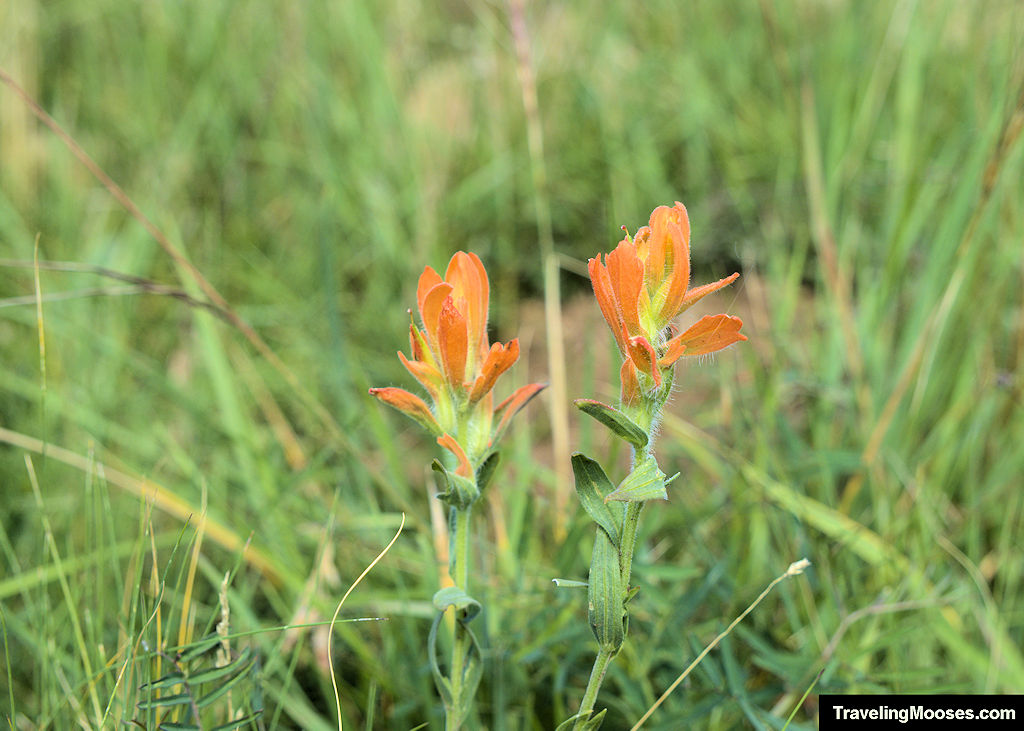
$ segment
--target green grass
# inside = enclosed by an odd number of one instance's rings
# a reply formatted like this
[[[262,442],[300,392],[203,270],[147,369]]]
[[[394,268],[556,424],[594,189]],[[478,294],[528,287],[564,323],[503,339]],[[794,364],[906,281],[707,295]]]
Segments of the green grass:
[[[46,369],[42,369],[31,263],[37,236],[40,260],[115,270],[205,298],[199,287],[4,85],[0,85],[0,409],[0,717],[19,728],[111,727],[134,719],[153,729],[163,709],[145,704],[179,648],[215,632],[226,595],[231,653],[252,650],[260,661],[203,710],[204,729],[262,707],[251,728],[337,728],[323,628],[281,629],[329,619],[341,595],[408,518],[398,543],[348,599],[339,624],[334,658],[346,728],[408,729],[442,719],[424,650],[438,578],[430,516],[429,440],[365,395],[368,385],[413,385],[396,358],[423,265],[442,266],[457,248],[478,251],[491,273],[493,335],[522,338],[525,355],[501,389],[547,378],[542,250],[536,212],[547,207],[560,262],[569,397],[610,397],[618,369],[580,264],[644,222],[653,206],[682,199],[691,211],[695,281],[743,273],[710,307],[742,316],[750,342],[683,369],[658,445],[672,500],[646,509],[633,577],[640,588],[626,645],[599,697],[609,729],[628,728],[719,631],[792,561],[807,555],[814,567],[779,586],[661,707],[644,728],[778,729],[821,672],[790,728],[813,729],[816,692],[1019,692],[1024,686],[1024,555],[1015,547],[1024,528],[1023,322],[1024,158],[1024,13],[1018,4],[804,2],[536,4],[527,12],[547,182],[536,190],[510,24],[504,3],[387,3],[57,2],[11,1],[0,7],[0,67],[18,81],[118,183],[283,361],[301,391],[234,327],[202,308],[93,273],[40,269]],[[518,418],[487,505],[476,512],[481,639],[490,650],[476,724],[493,729],[550,729],[578,705],[595,650],[580,590],[553,588],[551,577],[585,578],[592,532],[553,463],[549,407],[543,396]],[[611,443],[571,413],[572,447],[599,454]],[[191,659],[193,673],[216,665],[212,653]]]

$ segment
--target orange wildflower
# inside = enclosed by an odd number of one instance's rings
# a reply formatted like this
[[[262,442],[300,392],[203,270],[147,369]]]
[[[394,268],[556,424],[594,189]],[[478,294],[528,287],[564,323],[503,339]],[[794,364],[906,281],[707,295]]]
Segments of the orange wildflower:
[[[633,238],[628,235],[602,260],[600,255],[589,260],[589,270],[596,298],[624,358],[622,372],[623,400],[628,402],[638,394],[640,386],[637,373],[645,373],[659,387],[662,381],[662,371],[668,369],[682,356],[696,356],[716,351],[747,338],[739,332],[743,322],[739,318],[723,314],[705,317],[679,335],[670,323],[679,314],[705,296],[728,285],[739,277],[737,273],[713,283],[690,289],[690,223],[683,203],[676,202],[674,207],[660,206],[652,212],[648,226],[640,228]],[[671,337],[665,337],[666,327],[671,331]]]
[[[433,409],[413,394],[398,388],[372,388],[370,393],[418,421],[436,436],[443,435],[439,442],[455,454],[462,466],[467,453],[476,460],[491,446],[507,425],[509,419],[544,387],[540,384],[532,384],[521,388],[494,410],[492,390],[498,378],[514,364],[519,356],[518,338],[506,343],[489,343],[487,333],[489,286],[487,274],[478,255],[459,251],[453,256],[443,278],[428,265],[419,278],[416,297],[421,323],[410,322],[410,358],[399,352],[398,356],[407,369],[425,388],[433,401]],[[495,413],[499,416],[498,428],[491,431]],[[453,445],[465,450],[460,454]]]

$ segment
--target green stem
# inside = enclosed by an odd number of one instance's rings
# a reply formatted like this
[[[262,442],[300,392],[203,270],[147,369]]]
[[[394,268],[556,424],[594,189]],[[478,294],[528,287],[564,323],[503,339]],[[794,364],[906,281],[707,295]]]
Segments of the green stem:
[[[456,586],[468,593],[469,574],[470,526],[471,506],[464,509],[453,508],[455,513],[452,566],[452,578]]]
[[[445,727],[446,731],[456,731],[461,725],[461,712],[464,706],[463,691],[463,677],[465,673],[464,663],[468,655],[470,638],[467,630],[460,617],[456,615],[451,660],[450,682],[453,702],[450,707],[446,707],[446,716]],[[470,529],[471,506],[464,509],[452,508],[454,515],[454,534],[452,542],[451,575],[456,586],[468,593]]]
[[[611,661],[618,651],[602,647],[595,660],[590,677],[573,730],[581,729],[593,712],[599,690]]]

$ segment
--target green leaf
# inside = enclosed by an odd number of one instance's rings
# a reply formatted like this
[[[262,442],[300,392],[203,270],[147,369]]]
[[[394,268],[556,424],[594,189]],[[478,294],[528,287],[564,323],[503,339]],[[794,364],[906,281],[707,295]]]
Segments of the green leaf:
[[[602,709],[599,713],[587,720],[585,724],[581,727],[582,731],[597,731],[601,726],[607,712],[607,709]]]
[[[654,457],[650,455],[646,455],[627,477],[620,484],[617,489],[605,496],[604,501],[641,502],[654,499],[667,500],[665,475],[660,469]]]
[[[182,693],[141,701],[137,705],[138,710],[150,710],[156,708],[188,704],[192,702],[193,698],[187,693]]]
[[[603,709],[598,714],[586,720],[580,728],[586,731],[596,731],[602,725],[607,709]],[[556,731],[572,731],[578,719],[589,716],[593,711],[582,714],[578,712],[564,721],[556,728]]]
[[[599,401],[587,399],[578,399],[573,402],[580,410],[596,419],[618,436],[631,444],[638,452],[643,450],[649,442],[648,434],[621,411]]]
[[[620,569],[619,553],[603,529],[596,532],[588,585],[588,621],[601,647],[617,652],[625,638],[623,593]]]
[[[607,534],[609,538],[617,548],[619,544],[619,530],[615,520],[606,503],[607,496],[614,493],[613,486],[600,464],[580,453],[574,453],[572,457],[572,466],[575,477],[575,487],[581,503],[588,514]]]
[[[500,460],[500,453],[494,450],[483,462],[477,470],[476,477],[477,488],[480,493],[488,486],[495,473]]]
[[[232,674],[247,664],[252,654],[251,648],[246,648],[237,659],[227,664],[192,674],[188,677],[188,681],[192,685],[215,681],[228,676]]]
[[[199,709],[205,707],[222,697],[233,687],[249,675],[248,671],[256,661],[254,657],[237,674],[202,697],[196,700],[196,705]]]
[[[556,586],[558,588],[584,588],[588,587],[588,582],[556,578],[551,580]]]
[[[450,709],[453,702],[453,697],[451,681],[444,676],[437,661],[437,631],[445,612],[440,611],[435,618],[428,636],[428,654],[431,670],[436,686],[445,708]]]
[[[143,691],[152,690],[164,689],[178,685],[187,679],[182,673],[175,671],[156,680],[142,685],[139,690]]]
[[[242,718],[237,719],[231,722],[216,726],[211,729],[211,731],[231,731],[240,728],[245,725],[247,725],[261,716],[263,712],[262,709]]]
[[[439,491],[438,498],[450,506],[460,509],[465,509],[471,506],[479,497],[479,490],[474,480],[449,471],[435,458],[431,466],[435,474],[435,481]]]
[[[443,613],[449,607],[453,607],[457,610],[464,612],[463,622],[470,622],[481,610],[481,604],[462,589],[458,587],[453,586],[444,588],[435,593],[433,597],[433,604],[438,611]]]
[[[182,649],[178,655],[178,661],[183,664],[191,661],[203,655],[216,649],[221,643],[221,637],[215,634],[210,634],[204,638]]]

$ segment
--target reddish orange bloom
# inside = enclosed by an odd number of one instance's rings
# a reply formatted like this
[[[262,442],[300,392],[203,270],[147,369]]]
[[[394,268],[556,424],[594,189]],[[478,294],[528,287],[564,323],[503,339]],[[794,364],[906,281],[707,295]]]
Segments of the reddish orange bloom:
[[[598,303],[625,359],[622,371],[623,399],[628,401],[638,393],[640,386],[636,371],[647,374],[657,387],[661,385],[661,371],[672,366],[679,357],[710,353],[747,338],[739,332],[743,322],[739,318],[722,314],[705,317],[682,333],[666,338],[663,333],[677,315],[705,296],[735,281],[737,273],[713,283],[690,289],[690,225],[685,207],[677,201],[674,207],[660,206],[652,212],[648,226],[642,227],[632,239],[628,234],[602,261],[600,256],[589,260],[589,271]]]
[[[416,296],[421,323],[410,322],[410,358],[398,352],[399,359],[429,393],[434,405],[433,410],[421,399],[398,388],[370,389],[370,393],[418,421],[436,436],[442,435],[438,442],[454,453],[462,466],[467,453],[476,460],[500,435],[510,418],[544,387],[540,383],[522,387],[496,409],[492,409],[492,390],[497,379],[516,362],[520,353],[517,338],[506,344],[489,344],[487,333],[489,281],[482,263],[475,253],[457,252],[451,259],[443,278],[428,265],[419,278]],[[498,428],[491,431],[495,413],[500,417]],[[466,450],[460,454],[453,445]]]
[[[497,343],[489,347],[487,335],[487,321],[489,298],[489,285],[486,272],[478,256],[472,253],[457,252],[449,264],[444,279],[428,265],[419,279],[417,297],[422,329],[410,323],[411,361],[399,352],[399,357],[409,370],[436,399],[444,386],[455,396],[465,395],[472,404],[478,401],[491,390],[497,378],[517,361],[519,353],[519,340],[515,339],[504,345]]]

